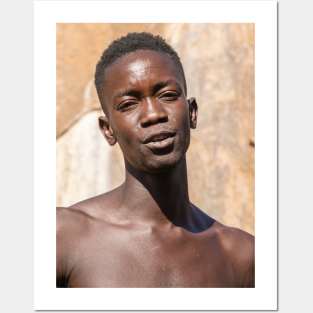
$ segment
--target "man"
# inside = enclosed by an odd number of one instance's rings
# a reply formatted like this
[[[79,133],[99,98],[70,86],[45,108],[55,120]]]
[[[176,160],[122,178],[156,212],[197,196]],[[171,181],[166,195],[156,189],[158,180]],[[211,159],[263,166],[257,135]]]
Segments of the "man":
[[[103,54],[96,68],[95,81],[99,99],[105,115],[99,118],[99,126],[109,145],[119,144],[124,156],[126,176],[125,182],[117,188],[107,193],[78,203],[68,208],[57,208],[57,287],[254,287],[254,238],[246,232],[225,226],[211,218],[189,201],[186,162],[185,155],[190,143],[190,128],[196,128],[197,116],[197,104],[194,98],[187,99],[187,89],[183,68],[177,54],[162,38],[146,33],[131,33],[112,43]]]

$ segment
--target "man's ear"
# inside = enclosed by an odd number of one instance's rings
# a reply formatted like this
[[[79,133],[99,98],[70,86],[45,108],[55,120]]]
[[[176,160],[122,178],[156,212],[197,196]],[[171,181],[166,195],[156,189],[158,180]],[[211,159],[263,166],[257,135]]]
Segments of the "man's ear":
[[[188,100],[189,108],[190,122],[190,126],[191,128],[195,129],[197,124],[197,118],[198,108],[197,103],[195,98],[189,98]]]
[[[113,146],[116,142],[117,141],[113,131],[106,116],[100,116],[98,119],[99,126],[100,130],[103,134],[109,144]]]

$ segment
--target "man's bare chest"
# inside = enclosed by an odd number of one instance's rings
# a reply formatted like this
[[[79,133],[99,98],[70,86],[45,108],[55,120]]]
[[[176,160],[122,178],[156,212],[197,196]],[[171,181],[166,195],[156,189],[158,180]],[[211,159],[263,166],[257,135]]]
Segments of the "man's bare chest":
[[[203,242],[186,238],[153,238],[149,238],[138,236],[122,237],[118,238],[114,233],[111,238],[94,238],[88,242],[83,243],[76,253],[76,261],[69,279],[69,287],[223,287],[227,286],[231,287],[234,283],[231,265],[215,245],[207,245]]]

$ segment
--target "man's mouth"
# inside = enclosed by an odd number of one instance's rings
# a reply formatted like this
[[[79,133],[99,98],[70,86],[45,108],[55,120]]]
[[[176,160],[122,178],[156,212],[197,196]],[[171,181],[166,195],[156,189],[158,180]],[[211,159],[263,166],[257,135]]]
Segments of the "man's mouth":
[[[163,149],[173,144],[174,140],[175,132],[165,131],[157,133],[148,136],[144,141],[143,143],[148,147],[153,150],[156,149]]]

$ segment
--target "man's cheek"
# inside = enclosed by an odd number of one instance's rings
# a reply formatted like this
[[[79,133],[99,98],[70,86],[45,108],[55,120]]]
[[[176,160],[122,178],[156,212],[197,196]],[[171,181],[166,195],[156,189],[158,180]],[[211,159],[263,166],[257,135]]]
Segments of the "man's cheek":
[[[190,122],[189,118],[189,114],[186,114],[185,112],[181,112],[183,113],[179,116],[177,116],[177,124],[178,128],[179,128],[185,131],[188,129],[189,129]]]
[[[124,147],[129,150],[130,149],[132,145],[132,141],[130,137],[124,136],[120,136],[119,139],[119,141],[123,147]]]
[[[131,139],[131,134],[129,130],[130,129],[124,126],[126,126],[125,123],[120,123],[115,125],[115,130],[116,128],[115,134],[119,142],[123,143],[124,144],[130,143]]]

